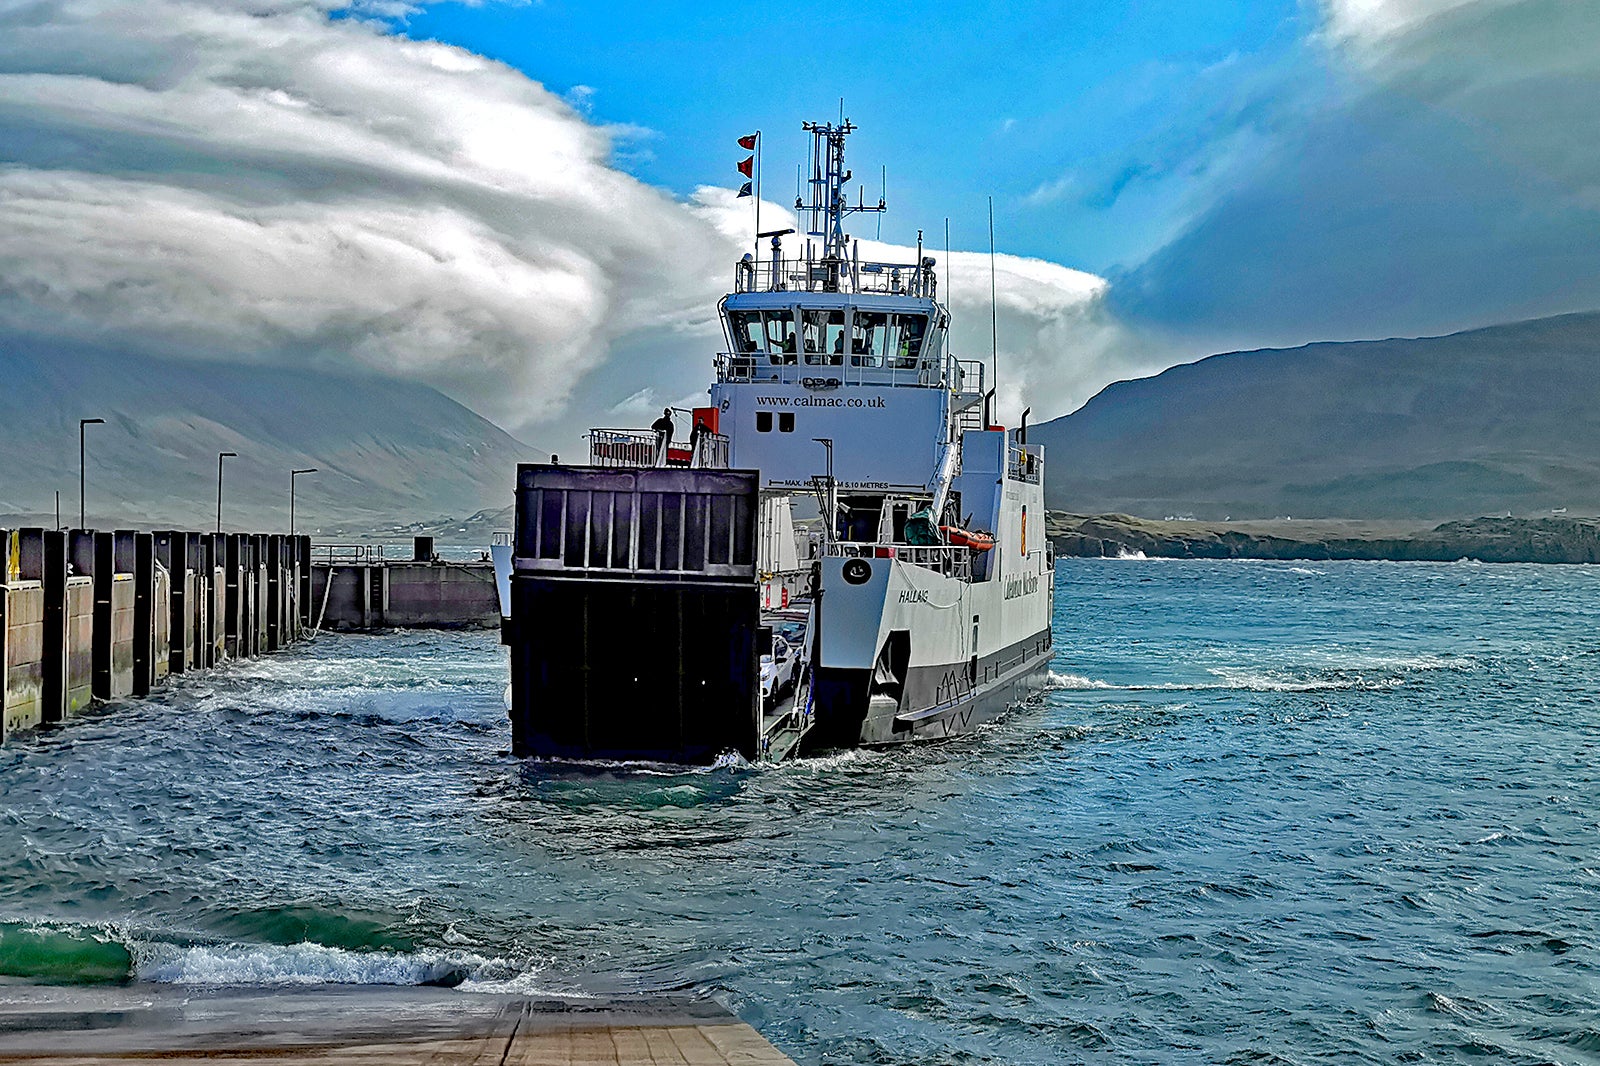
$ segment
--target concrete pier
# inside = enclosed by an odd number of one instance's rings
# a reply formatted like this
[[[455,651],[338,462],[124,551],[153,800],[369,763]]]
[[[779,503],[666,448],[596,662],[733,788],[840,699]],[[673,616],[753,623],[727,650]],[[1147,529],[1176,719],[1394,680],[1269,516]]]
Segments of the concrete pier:
[[[512,1066],[793,1066],[792,1062],[749,1026],[712,1002],[673,999],[564,1001],[419,988],[326,987],[310,989],[216,989],[139,985],[121,988],[81,989],[11,986],[0,1005],[0,1062],[71,1062],[80,1066],[149,1061],[197,1061],[282,1066],[293,1063],[352,1064],[500,1064]]]
[[[11,733],[39,725],[43,719],[45,601],[43,575],[43,531],[39,529],[37,537],[13,534],[6,540],[5,584],[0,587],[0,740]]]
[[[432,538],[418,538],[411,559],[387,559],[382,550],[362,545],[324,545],[315,547],[307,579],[308,602],[313,605],[311,624],[334,630],[357,630],[391,628],[487,628],[499,626],[500,610],[492,564],[488,562],[445,562],[434,557]]]
[[[65,722],[92,702],[149,695],[171,676],[211,667],[224,660],[282,648],[302,637],[308,620],[305,596],[310,550],[309,538],[266,534],[219,534],[184,531],[59,531],[32,528],[0,531],[4,565],[0,569],[0,742],[21,731]]]
[[[0,571],[0,742],[20,731],[63,723],[95,701],[145,697],[171,677],[286,648],[312,628],[345,629],[495,627],[500,614],[492,563],[439,561],[428,538],[420,538],[410,559],[386,559],[381,550],[362,546],[319,546],[315,560],[309,537],[168,530],[59,531],[32,528],[0,531],[5,566]]]

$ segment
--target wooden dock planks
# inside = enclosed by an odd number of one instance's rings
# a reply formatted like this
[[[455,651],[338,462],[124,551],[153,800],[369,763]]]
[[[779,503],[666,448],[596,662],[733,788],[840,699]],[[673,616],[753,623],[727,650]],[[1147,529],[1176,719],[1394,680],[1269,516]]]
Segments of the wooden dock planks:
[[[202,1062],[209,1066],[571,1066],[793,1066],[792,1062],[751,1028],[712,1003],[672,1000],[645,1000],[605,1003],[478,995],[434,989],[321,988],[301,990],[233,989],[188,990],[164,985],[88,990],[0,984],[0,1064],[49,1062],[58,1066],[122,1066],[137,1062]]]

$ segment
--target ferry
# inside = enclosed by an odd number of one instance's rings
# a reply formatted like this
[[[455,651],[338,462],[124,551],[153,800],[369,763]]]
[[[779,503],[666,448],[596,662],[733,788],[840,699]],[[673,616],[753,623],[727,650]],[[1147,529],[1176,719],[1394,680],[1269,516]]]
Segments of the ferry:
[[[847,199],[846,140],[857,127],[843,120],[803,126],[811,138],[810,199],[795,202],[806,229],[792,254],[782,244],[793,230],[758,233],[771,251],[743,256],[719,308],[725,341],[704,406],[693,409],[684,441],[668,415],[652,429],[595,428],[585,464],[523,464],[517,472],[515,531],[494,549],[502,594],[502,635],[510,651],[512,751],[522,757],[712,762],[734,751],[746,759],[777,760],[818,751],[959,736],[1029,697],[1042,685],[1052,646],[1053,552],[1044,532],[1043,448],[995,422],[983,361],[958,358],[949,345],[950,308],[940,300],[937,261],[919,246],[913,262],[867,262],[844,227],[848,215],[885,208]]]

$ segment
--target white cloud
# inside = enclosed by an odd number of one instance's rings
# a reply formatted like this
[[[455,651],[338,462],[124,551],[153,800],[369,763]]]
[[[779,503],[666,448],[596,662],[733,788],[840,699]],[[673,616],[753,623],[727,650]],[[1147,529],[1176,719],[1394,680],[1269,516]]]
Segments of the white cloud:
[[[715,295],[712,279],[732,250],[671,198],[608,165],[613,136],[516,71],[455,48],[395,38],[360,20],[331,20],[319,3],[270,0],[247,4],[200,0],[50,0],[0,6],[0,194],[0,327],[18,333],[105,340],[200,357],[357,363],[427,381],[514,426],[554,415],[576,378],[603,361],[614,338]]]
[[[0,0],[0,296],[0,335],[105,344],[195,358],[363,367],[432,384],[513,429],[547,439],[589,422],[573,403],[630,412],[640,397],[692,397],[704,384],[720,339],[714,307],[749,236],[748,204],[725,190],[704,190],[688,205],[617,170],[614,155],[656,135],[645,129],[599,126],[585,114],[592,92],[580,86],[564,99],[515,70],[451,46],[396,37],[366,18],[329,18],[332,8],[383,15],[388,0],[351,5],[307,0]],[[1006,396],[1028,381],[1051,397],[1032,403],[1053,413],[1085,397],[1077,335],[1092,334],[1103,281],[1050,263],[1000,257],[1002,359],[1015,367]],[[987,289],[965,285],[983,257],[956,255],[958,343],[987,351]]]
[[[1440,14],[1485,0],[1325,0],[1328,30],[1336,40],[1373,44],[1393,38]]]

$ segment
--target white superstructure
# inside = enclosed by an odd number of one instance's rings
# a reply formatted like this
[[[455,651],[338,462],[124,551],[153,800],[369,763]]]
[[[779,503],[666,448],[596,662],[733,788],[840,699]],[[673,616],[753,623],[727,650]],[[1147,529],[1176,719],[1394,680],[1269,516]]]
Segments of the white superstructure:
[[[844,199],[846,122],[806,126],[813,138],[810,223],[798,254],[785,258],[781,233],[771,233],[771,258],[744,257],[720,309],[726,337],[706,406],[695,409],[689,441],[676,440],[670,410],[650,429],[591,430],[587,464],[520,464],[517,477],[515,532],[495,559],[503,574],[502,640],[510,648],[512,751],[519,756],[712,762],[730,749],[751,758],[779,759],[809,748],[881,745],[958,733],[1029,695],[1045,673],[1051,646],[1052,555],[1044,532],[1043,453],[1020,433],[991,424],[982,363],[958,360],[948,346],[949,310],[939,299],[935,262],[919,247],[913,263],[863,262],[842,224],[849,213],[882,209]]]
[[[811,601],[813,637],[791,712],[802,731],[817,730],[813,742],[882,744],[958,731],[1023,696],[1043,670],[1050,646],[1053,559],[1044,530],[1043,449],[989,423],[982,362],[957,360],[948,347],[949,310],[939,299],[935,260],[920,253],[912,263],[864,262],[842,226],[849,212],[883,208],[848,205],[844,145],[852,124],[807,124],[813,139],[812,204],[796,204],[813,220],[800,254],[785,259],[779,233],[771,236],[771,259],[740,262],[733,292],[720,303],[727,344],[710,395],[717,431],[728,439],[728,466],[760,471],[763,525],[780,521],[791,500],[821,511],[820,533],[806,544],[817,555]],[[953,540],[987,538],[993,546],[981,551]]]

